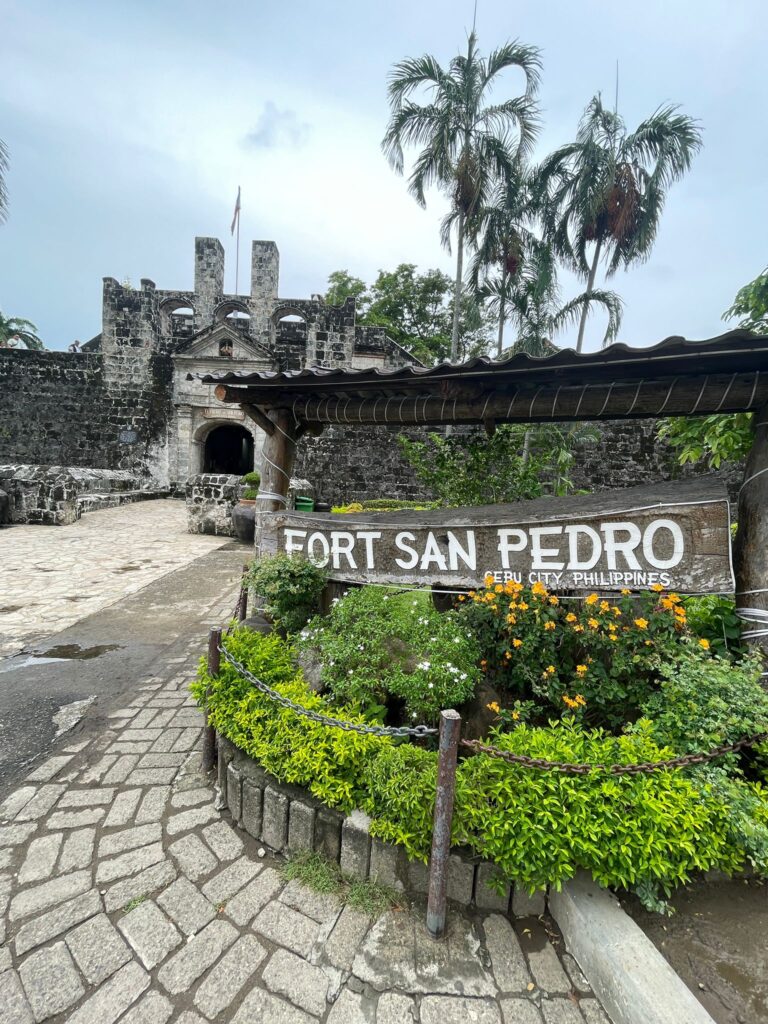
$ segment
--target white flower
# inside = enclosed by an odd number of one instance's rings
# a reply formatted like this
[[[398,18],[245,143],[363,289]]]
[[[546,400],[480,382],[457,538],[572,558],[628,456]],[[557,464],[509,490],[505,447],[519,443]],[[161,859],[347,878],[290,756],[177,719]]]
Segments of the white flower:
[[[431,681],[428,685],[428,688],[433,689],[434,687],[434,685]]]
[[[455,636],[453,642],[456,643],[460,643],[461,641],[461,639],[457,636]]]
[[[415,718],[417,717],[417,713],[415,712],[412,713],[412,718],[416,719]]]
[[[353,670],[351,669],[347,671],[349,676],[353,675]]]
[[[460,676],[460,678],[462,681],[467,679],[467,675],[466,673],[462,673]]]

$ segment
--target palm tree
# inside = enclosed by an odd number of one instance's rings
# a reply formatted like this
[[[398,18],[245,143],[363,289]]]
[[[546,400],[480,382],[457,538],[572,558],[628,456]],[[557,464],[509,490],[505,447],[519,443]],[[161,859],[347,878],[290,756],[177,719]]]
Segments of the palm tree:
[[[44,344],[37,334],[37,328],[35,324],[28,320],[16,317],[6,318],[0,310],[0,348],[16,348],[18,343],[22,343],[27,349],[44,350]]]
[[[529,155],[538,130],[537,113],[533,100],[539,83],[540,58],[538,49],[515,42],[507,43],[483,59],[478,52],[475,31],[468,36],[467,53],[453,58],[445,70],[431,54],[398,62],[389,75],[390,119],[381,146],[395,172],[404,173],[404,146],[422,146],[409,177],[409,190],[422,207],[426,205],[425,190],[434,184],[449,194],[457,225],[457,256],[451,350],[453,361],[458,355],[459,328],[465,235],[479,208],[487,203],[496,180],[509,174],[515,157]],[[526,80],[524,95],[493,104],[487,101],[495,79],[507,68],[521,68]],[[421,88],[430,94],[427,102],[420,104],[411,98]]]
[[[4,223],[7,219],[8,211],[8,197],[7,188],[5,182],[5,176],[9,167],[9,155],[7,147],[4,142],[0,139],[0,224]]]
[[[657,234],[660,219],[669,187],[684,175],[701,145],[701,131],[696,120],[677,112],[679,107],[669,105],[659,108],[629,135],[622,117],[604,107],[599,94],[592,99],[580,121],[576,141],[563,146],[545,159],[538,172],[548,201],[548,228],[556,253],[587,281],[586,295],[593,293],[597,267],[601,257],[605,260],[607,278],[614,274],[619,267],[648,259]],[[588,306],[583,307],[576,348],[582,351]],[[593,246],[590,260],[587,248]]]
[[[476,248],[469,275],[476,293],[481,299],[489,294],[495,295],[498,320],[497,357],[502,354],[504,329],[507,316],[506,300],[508,292],[535,248],[542,244],[530,230],[539,212],[539,204],[533,180],[524,164],[517,160],[512,175],[502,179],[495,188],[488,205],[480,210],[477,217],[477,237]]]

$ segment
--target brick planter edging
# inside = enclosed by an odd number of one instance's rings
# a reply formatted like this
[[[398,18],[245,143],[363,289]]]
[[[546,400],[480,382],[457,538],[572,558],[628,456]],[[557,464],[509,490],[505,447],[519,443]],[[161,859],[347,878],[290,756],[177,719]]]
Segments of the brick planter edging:
[[[327,807],[304,790],[278,781],[229,740],[218,734],[218,782],[223,802],[227,805],[235,823],[250,835],[277,853],[290,854],[305,850],[317,851],[338,864],[346,875],[362,880],[371,879],[411,895],[426,895],[428,888],[428,868],[422,862],[408,860],[404,848],[369,835],[370,818],[358,810],[347,815]],[[502,894],[486,885],[496,872],[495,865],[462,852],[450,854],[448,877],[448,898],[459,904],[521,917],[542,914],[546,906],[546,895],[540,891],[531,896],[523,889],[517,890],[507,884]]]

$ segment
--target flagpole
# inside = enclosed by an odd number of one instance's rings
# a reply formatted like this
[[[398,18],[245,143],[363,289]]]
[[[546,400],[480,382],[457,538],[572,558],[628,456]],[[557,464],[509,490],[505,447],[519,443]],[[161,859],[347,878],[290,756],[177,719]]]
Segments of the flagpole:
[[[239,295],[239,255],[240,233],[240,211],[238,208],[236,243],[236,277],[235,294]],[[238,197],[240,194],[240,188],[238,191]]]

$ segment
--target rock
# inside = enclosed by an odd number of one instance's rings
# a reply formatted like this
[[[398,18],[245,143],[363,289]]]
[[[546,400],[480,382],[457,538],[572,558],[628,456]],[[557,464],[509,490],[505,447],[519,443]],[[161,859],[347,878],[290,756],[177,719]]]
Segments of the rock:
[[[492,726],[498,723],[497,715],[486,706],[491,703],[502,704],[503,699],[499,692],[485,680],[478,685],[474,698],[465,705],[462,710],[462,739],[481,739],[485,737]]]
[[[303,647],[300,652],[297,659],[298,665],[310,690],[317,693],[322,692],[325,688],[321,679],[322,667],[321,652],[319,648],[315,647]]]
[[[1,489],[0,490],[0,526],[8,524],[10,521],[10,498],[7,492]]]

